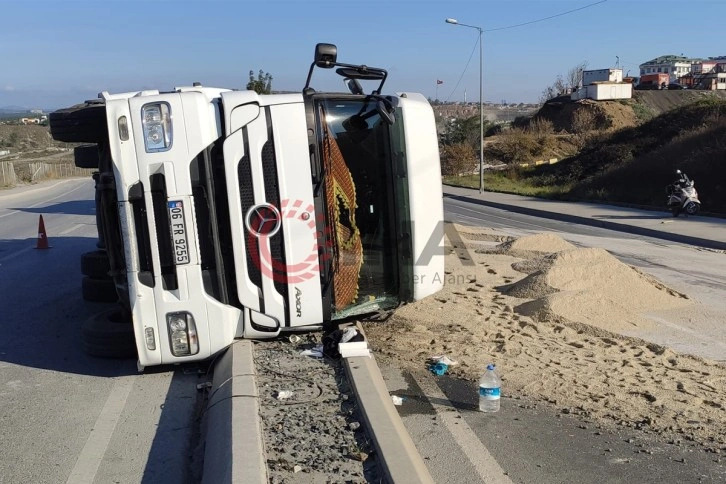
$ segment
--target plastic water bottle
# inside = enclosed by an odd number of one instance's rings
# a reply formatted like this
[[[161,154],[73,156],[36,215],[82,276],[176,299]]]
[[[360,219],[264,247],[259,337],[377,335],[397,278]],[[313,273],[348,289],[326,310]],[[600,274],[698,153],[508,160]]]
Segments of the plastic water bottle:
[[[479,385],[479,410],[483,412],[497,412],[500,408],[500,397],[501,381],[495,371],[495,364],[489,364],[484,375],[480,378]]]

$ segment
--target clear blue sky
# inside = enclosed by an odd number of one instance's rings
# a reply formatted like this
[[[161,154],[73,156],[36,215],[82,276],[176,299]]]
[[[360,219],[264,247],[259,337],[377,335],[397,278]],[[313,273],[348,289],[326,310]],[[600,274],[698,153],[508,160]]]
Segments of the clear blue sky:
[[[96,97],[100,91],[120,92],[145,89],[168,89],[198,81],[209,86],[244,89],[251,70],[272,73],[274,90],[299,90],[303,87],[316,42],[328,42],[338,45],[338,61],[384,67],[390,72],[385,91],[416,91],[434,99],[457,101],[478,101],[479,65],[476,30],[444,23],[447,16],[489,30],[537,20],[593,4],[599,0],[474,0],[468,1],[424,0],[250,1],[58,0],[52,1],[0,0],[0,106],[58,108]],[[673,54],[700,57],[726,55],[725,31],[719,24],[726,16],[726,0],[609,0],[582,10],[521,27],[484,32],[484,99],[493,102],[537,102],[544,88],[575,65],[587,60],[589,69],[614,67],[619,55],[621,67],[637,76],[639,64],[660,55]],[[320,90],[337,90],[342,87],[334,73],[319,71],[312,84]],[[444,81],[436,90],[436,79]]]

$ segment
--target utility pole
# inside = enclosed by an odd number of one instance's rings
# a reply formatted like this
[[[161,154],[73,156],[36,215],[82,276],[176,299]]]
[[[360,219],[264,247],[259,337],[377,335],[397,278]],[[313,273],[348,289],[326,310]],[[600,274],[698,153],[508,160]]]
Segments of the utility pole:
[[[480,177],[479,184],[479,193],[483,193],[483,60],[482,37],[483,29],[476,26],[459,23],[458,20],[452,18],[448,18],[444,21],[450,24],[477,29],[478,30],[479,36],[480,69],[479,76],[479,103],[480,125],[480,144],[479,173]]]

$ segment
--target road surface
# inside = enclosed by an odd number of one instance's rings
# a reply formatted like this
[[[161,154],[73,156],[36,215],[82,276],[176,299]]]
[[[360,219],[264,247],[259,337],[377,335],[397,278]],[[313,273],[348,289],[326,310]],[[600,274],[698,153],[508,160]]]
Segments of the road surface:
[[[194,482],[195,467],[191,457],[195,449],[197,391],[195,385],[204,378],[192,367],[151,371],[139,376],[134,361],[92,358],[81,351],[80,322],[106,305],[84,302],[81,297],[80,254],[96,249],[93,181],[89,179],[70,179],[18,189],[0,191],[0,326],[3,332],[0,341],[0,483],[103,483],[124,482],[175,483]],[[50,249],[36,249],[40,214],[44,220]]]
[[[446,377],[435,377],[423,369],[416,373],[398,370],[394,361],[378,357],[389,391],[406,399],[398,409],[406,427],[436,481],[450,484],[480,482],[558,483],[685,482],[726,482],[726,459],[717,454],[707,453],[685,442],[672,444],[658,440],[651,435],[633,430],[605,428],[592,421],[559,413],[545,405],[503,397],[501,411],[495,414],[483,414],[477,411],[477,390],[472,383]],[[446,220],[466,225],[495,228],[500,233],[515,236],[552,232],[579,246],[605,248],[623,261],[655,276],[668,285],[692,296],[700,309],[690,319],[663,321],[657,332],[637,336],[670,346],[678,351],[726,361],[726,329],[723,325],[726,296],[726,257],[720,252],[587,226],[529,216],[455,199],[445,199]]]

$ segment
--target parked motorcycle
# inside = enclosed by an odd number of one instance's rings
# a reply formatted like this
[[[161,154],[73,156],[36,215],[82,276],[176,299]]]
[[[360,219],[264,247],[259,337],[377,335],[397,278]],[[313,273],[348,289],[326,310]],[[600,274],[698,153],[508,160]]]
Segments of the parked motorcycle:
[[[666,186],[667,200],[667,206],[674,217],[678,217],[682,211],[689,215],[694,215],[699,212],[701,204],[693,180],[688,180],[682,183],[677,182]]]

